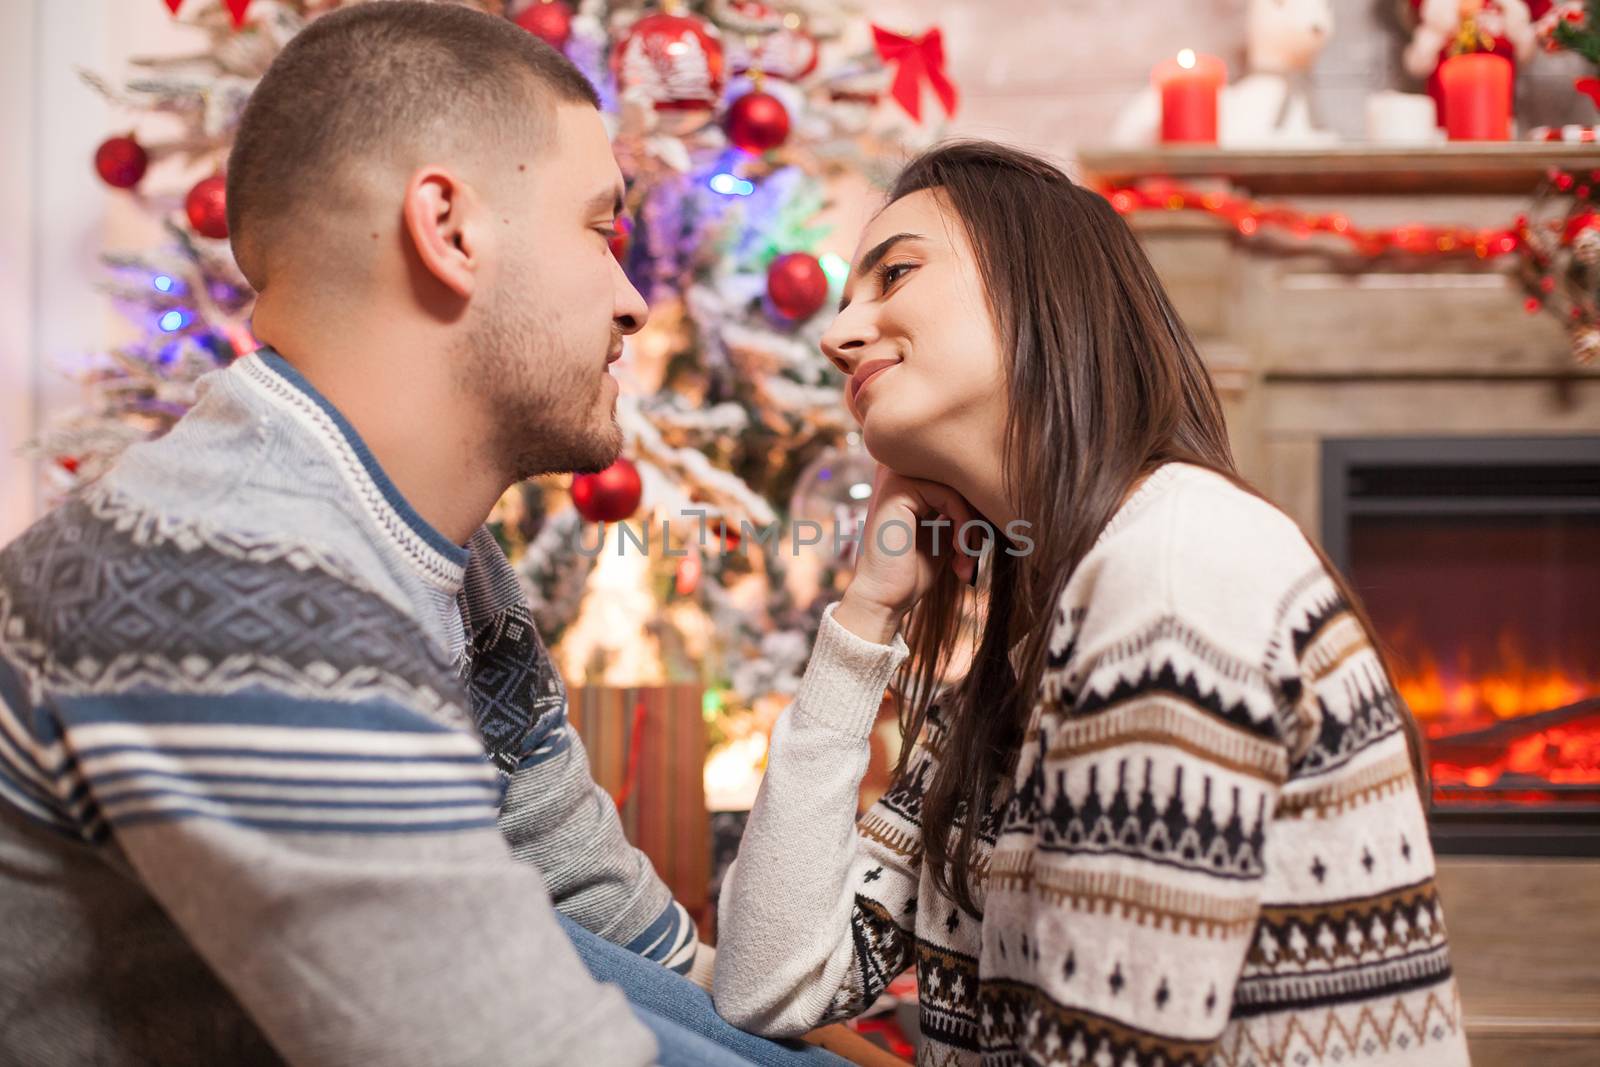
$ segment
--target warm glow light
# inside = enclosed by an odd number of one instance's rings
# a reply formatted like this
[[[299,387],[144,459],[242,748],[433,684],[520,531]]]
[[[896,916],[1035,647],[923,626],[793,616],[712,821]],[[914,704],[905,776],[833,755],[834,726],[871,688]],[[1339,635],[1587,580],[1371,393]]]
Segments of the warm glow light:
[[[1195,51],[1191,49],[1182,49],[1177,56],[1177,62],[1179,66],[1185,69],[1192,69],[1196,66],[1197,58]]]
[[[1600,671],[1573,663],[1541,662],[1530,656],[1513,633],[1501,634],[1491,660],[1479,663],[1464,655],[1448,668],[1427,652],[1410,658],[1409,669],[1398,672],[1397,689],[1427,735],[1438,742],[1431,769],[1435,785],[1496,789],[1498,794],[1519,791],[1536,800],[1540,784],[1600,785],[1600,712],[1509,739],[1499,751],[1484,751],[1471,742],[1465,750],[1451,740],[1534,714],[1566,708],[1600,697]]]

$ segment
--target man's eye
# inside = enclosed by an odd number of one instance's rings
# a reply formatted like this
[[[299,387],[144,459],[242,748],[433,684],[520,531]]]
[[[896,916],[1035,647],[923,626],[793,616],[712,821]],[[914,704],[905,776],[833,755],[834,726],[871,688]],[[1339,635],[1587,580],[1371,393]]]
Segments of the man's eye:
[[[605,238],[608,242],[616,239],[622,235],[616,227],[595,227],[595,231]]]

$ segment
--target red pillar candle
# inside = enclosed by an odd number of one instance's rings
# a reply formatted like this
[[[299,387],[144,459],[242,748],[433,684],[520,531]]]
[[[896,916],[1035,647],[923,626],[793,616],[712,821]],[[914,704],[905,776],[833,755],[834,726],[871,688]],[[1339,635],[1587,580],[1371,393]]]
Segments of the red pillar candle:
[[[1466,53],[1445,59],[1438,70],[1444,98],[1443,110],[1448,138],[1452,140],[1502,141],[1509,140],[1514,66],[1509,59],[1490,53]]]
[[[1177,57],[1158,66],[1154,73],[1154,81],[1160,92],[1162,109],[1161,138],[1162,143],[1215,143],[1217,139],[1219,93],[1226,81],[1226,67],[1222,60],[1184,49]]]

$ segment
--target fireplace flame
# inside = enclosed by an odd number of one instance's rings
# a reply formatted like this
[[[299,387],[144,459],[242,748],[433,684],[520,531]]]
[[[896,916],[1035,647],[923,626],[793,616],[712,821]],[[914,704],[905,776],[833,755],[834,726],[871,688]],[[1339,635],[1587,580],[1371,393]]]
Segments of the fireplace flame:
[[[1600,671],[1530,657],[1514,633],[1506,630],[1497,639],[1493,655],[1480,662],[1463,653],[1449,670],[1429,651],[1397,657],[1397,688],[1430,742],[1430,764],[1435,786],[1493,790],[1500,801],[1549,803],[1551,787],[1592,786],[1600,791]],[[1573,710],[1557,723],[1546,713]],[[1517,733],[1518,720],[1526,720],[1527,732]]]

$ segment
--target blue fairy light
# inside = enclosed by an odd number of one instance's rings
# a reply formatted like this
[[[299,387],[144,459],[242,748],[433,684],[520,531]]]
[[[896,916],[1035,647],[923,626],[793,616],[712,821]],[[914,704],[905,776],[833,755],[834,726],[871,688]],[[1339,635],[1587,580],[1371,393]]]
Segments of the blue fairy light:
[[[725,195],[750,196],[754,191],[755,187],[753,183],[729,173],[723,172],[714,175],[709,182],[710,188],[717,193]]]
[[[188,323],[189,319],[184,312],[177,310],[169,310],[160,316],[159,325],[162,330],[169,333],[178,331]]]
[[[160,274],[155,276],[152,283],[155,289],[164,293],[168,293],[172,291],[174,287],[174,280],[169,276],[164,274]]]

